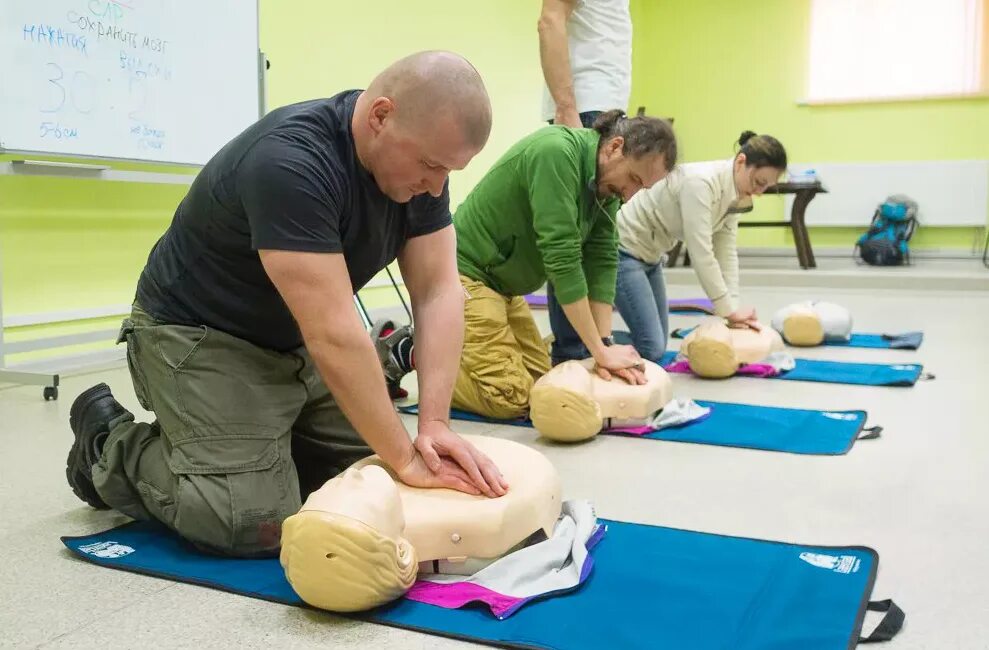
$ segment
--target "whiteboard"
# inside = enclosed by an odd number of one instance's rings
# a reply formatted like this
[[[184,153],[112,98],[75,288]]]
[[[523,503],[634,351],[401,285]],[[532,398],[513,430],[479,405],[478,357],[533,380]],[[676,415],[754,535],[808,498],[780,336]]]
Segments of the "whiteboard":
[[[258,11],[256,0],[0,0],[0,149],[8,150],[203,165],[224,144],[259,118]]]
[[[989,210],[989,160],[944,160],[935,161],[860,162],[852,163],[802,163],[788,165],[791,172],[813,169],[828,192],[817,195],[807,208],[805,222],[812,226],[849,226],[864,227],[868,225],[877,206],[892,194],[905,194],[919,204],[919,223],[930,226],[986,226]],[[791,194],[786,201],[786,214],[790,214],[793,198]]]

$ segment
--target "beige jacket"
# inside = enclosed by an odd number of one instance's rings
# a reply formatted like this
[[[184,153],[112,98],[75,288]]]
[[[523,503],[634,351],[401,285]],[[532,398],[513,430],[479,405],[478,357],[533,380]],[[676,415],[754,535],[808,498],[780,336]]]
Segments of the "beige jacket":
[[[738,198],[733,177],[733,159],[681,164],[664,179],[650,188],[639,191],[618,211],[617,222],[620,246],[623,250],[646,263],[655,264],[678,242],[684,242],[696,274],[708,298],[713,302],[718,315],[725,316],[738,309],[739,295],[737,246],[738,214],[729,212],[737,203]]]

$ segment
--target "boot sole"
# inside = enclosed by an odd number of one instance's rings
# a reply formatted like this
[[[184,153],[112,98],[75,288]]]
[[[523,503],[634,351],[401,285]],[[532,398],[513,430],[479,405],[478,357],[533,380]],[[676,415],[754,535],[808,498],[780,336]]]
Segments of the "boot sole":
[[[83,407],[89,400],[82,398],[105,390],[109,393],[109,387],[105,384],[98,384],[79,395],[73,403],[70,409],[70,426],[74,436],[74,440],[67,457],[66,466],[66,478],[74,494],[80,499],[95,509],[105,510],[110,508],[102,499],[95,488],[90,477],[81,469],[84,455],[83,439],[86,438],[86,432],[77,432],[82,415]]]

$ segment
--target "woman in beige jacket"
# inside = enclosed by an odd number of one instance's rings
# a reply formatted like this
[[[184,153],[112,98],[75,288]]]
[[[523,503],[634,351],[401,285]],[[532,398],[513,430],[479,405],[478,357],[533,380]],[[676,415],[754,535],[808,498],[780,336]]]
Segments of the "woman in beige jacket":
[[[737,248],[738,210],[778,181],[787,166],[786,152],[780,142],[771,136],[745,131],[738,140],[740,149],[733,159],[681,164],[663,180],[639,192],[618,211],[619,257],[616,305],[632,336],[633,344],[643,358],[657,360],[665,353],[668,337],[668,307],[661,267],[666,253],[679,242],[684,243],[702,287],[719,315],[736,324],[755,324],[755,309],[739,306],[738,265]]]

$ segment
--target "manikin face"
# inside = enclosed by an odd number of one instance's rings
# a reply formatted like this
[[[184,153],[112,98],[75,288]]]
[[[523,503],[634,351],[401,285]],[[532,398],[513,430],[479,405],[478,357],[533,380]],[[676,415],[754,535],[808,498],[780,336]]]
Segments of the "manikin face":
[[[361,522],[389,539],[397,540],[402,537],[405,527],[405,523],[401,499],[395,482],[382,467],[370,465],[359,470],[351,468],[326,483],[318,490],[309,495],[301,511],[318,511],[345,516]]]
[[[397,489],[391,477],[380,467],[370,466],[360,469],[349,469],[311,494],[299,512],[285,520],[283,525],[280,562],[293,589],[309,604],[333,611],[345,612],[366,610],[398,598],[413,585],[417,571],[416,550],[401,536],[404,529],[403,510]]]
[[[648,188],[664,178],[668,173],[664,154],[649,155],[636,158],[625,156],[622,151],[625,140],[621,137],[614,137],[604,143],[599,149],[597,173],[597,195],[602,198],[620,197],[626,203],[640,189]]]

